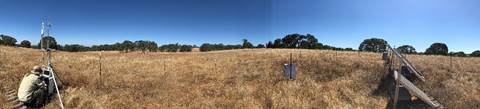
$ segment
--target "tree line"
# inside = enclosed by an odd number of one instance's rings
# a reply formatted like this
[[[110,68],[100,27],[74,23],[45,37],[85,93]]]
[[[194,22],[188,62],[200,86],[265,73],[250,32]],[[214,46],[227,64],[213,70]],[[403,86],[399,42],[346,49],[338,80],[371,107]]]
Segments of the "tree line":
[[[301,34],[288,34],[282,38],[278,38],[273,41],[274,42],[270,41],[266,43],[266,48],[290,48],[309,49],[325,49],[336,50],[349,51],[353,51],[353,49],[351,48],[343,48],[326,45],[323,44],[318,42],[318,39],[314,36],[310,34],[303,35]]]
[[[323,44],[318,42],[318,39],[314,36],[310,34],[303,35],[301,34],[289,34],[282,38],[278,38],[273,41],[274,42],[270,41],[265,44],[259,44],[255,46],[250,42],[246,39],[242,39],[242,44],[237,45],[219,44],[215,44],[205,43],[200,46],[200,51],[206,51],[225,50],[235,49],[254,48],[278,48],[295,49],[293,48],[300,49],[325,49],[334,50],[351,51],[355,51],[351,48],[343,48],[326,45]]]
[[[39,49],[42,48],[49,48],[64,51],[74,52],[95,51],[114,51],[129,52],[133,51],[150,52],[155,52],[159,50],[163,52],[188,52],[192,51],[193,45],[187,45],[171,44],[163,45],[159,47],[156,42],[152,41],[144,40],[132,41],[126,40],[122,42],[118,42],[113,44],[107,44],[87,46],[82,45],[78,44],[67,44],[62,46],[58,44],[54,37],[48,36],[43,37],[37,45],[32,45],[30,41],[24,39],[20,44],[16,44],[17,40],[14,37],[2,34],[0,37],[0,45],[10,46],[14,46]],[[171,45],[178,45],[176,46],[169,46]]]
[[[144,40],[132,41],[126,40],[122,42],[118,42],[113,44],[109,44],[86,46],[78,44],[74,44],[58,45],[54,37],[50,36],[43,37],[37,45],[32,45],[30,41],[24,40],[17,44],[17,40],[12,36],[0,34],[0,45],[24,47],[29,48],[44,48],[48,47],[54,49],[72,52],[95,51],[114,51],[129,52],[133,51],[150,52],[155,52],[159,51],[164,52],[191,52],[193,48],[197,48],[195,45],[167,44],[159,46],[156,42],[152,41]],[[301,34],[289,34],[281,38],[277,38],[273,41],[269,41],[265,44],[259,44],[255,46],[246,39],[242,39],[242,44],[233,45],[220,43],[218,44],[204,43],[199,48],[202,52],[221,50],[223,50],[253,48],[276,48],[299,49],[325,49],[332,50],[353,51],[357,51],[351,48],[343,48],[327,45],[320,43],[316,37],[310,34],[303,35]],[[399,52],[407,54],[415,54],[438,55],[448,55],[452,56],[465,57],[469,56],[474,57],[480,57],[480,49],[468,54],[462,51],[456,52],[448,52],[448,46],[444,43],[434,43],[424,52],[417,52],[413,46],[409,45],[403,45],[396,48]],[[377,52],[385,52],[388,42],[380,38],[370,38],[362,41],[359,46],[358,51]]]
[[[194,45],[182,45],[177,43],[175,44],[168,44],[160,46],[159,49],[162,52],[191,52],[194,47]]]
[[[463,51],[455,52],[449,52],[448,46],[445,43],[441,43],[437,42],[432,44],[429,48],[427,48],[425,52],[417,52],[413,46],[409,45],[403,45],[396,48],[399,52],[407,54],[416,54],[435,55],[453,56],[462,57],[468,57],[466,56],[475,57],[480,57],[480,50],[473,51],[472,53],[468,54],[464,53]],[[360,51],[377,52],[382,52],[386,51],[386,47],[389,43],[383,39],[377,38],[369,38],[371,39],[366,39],[360,44],[359,49]]]

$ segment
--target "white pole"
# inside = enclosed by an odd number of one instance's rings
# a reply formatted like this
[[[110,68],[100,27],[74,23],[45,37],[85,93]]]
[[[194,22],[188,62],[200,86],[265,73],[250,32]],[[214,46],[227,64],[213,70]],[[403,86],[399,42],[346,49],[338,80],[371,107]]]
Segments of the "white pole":
[[[61,109],[64,109],[64,106],[62,101],[61,96],[59,92],[58,86],[56,80],[55,73],[54,73],[52,68],[51,67],[51,66],[48,67],[49,71],[53,74],[52,75],[54,82],[56,90],[60,104]]]
[[[48,57],[48,69],[52,75],[55,87],[58,97],[60,104],[61,109],[64,109],[63,103],[61,97],[58,87],[57,80],[56,82],[56,77],[51,64],[51,52],[47,47]]]

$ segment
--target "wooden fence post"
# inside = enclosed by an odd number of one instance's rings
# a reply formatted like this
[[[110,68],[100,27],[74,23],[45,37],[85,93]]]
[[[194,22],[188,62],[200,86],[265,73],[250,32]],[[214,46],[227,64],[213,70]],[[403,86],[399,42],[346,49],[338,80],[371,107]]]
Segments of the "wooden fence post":
[[[98,54],[100,54],[99,57],[99,75],[101,78],[102,72],[102,55],[103,51],[102,51]]]

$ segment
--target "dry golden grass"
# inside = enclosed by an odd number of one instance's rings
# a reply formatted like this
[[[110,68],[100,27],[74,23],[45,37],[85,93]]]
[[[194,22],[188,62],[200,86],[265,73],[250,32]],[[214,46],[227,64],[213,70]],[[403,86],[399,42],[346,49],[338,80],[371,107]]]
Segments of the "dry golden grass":
[[[383,96],[371,96],[372,91],[376,88],[383,71],[383,62],[379,53],[340,52],[325,50],[262,49],[246,49],[208,52],[174,53],[129,53],[107,52],[102,53],[102,60],[99,62],[100,52],[83,52],[79,53],[57,52],[53,53],[53,62],[56,70],[67,87],[62,93],[66,108],[91,109],[124,109],[147,108],[283,108],[332,108],[336,109],[349,108],[384,108],[387,102],[387,98]],[[480,107],[480,58],[452,58],[452,68],[448,57],[439,56],[409,55],[408,57],[417,68],[426,74],[427,82],[417,85],[423,90],[437,99],[448,108],[461,109],[476,108]],[[17,89],[23,75],[29,72],[32,66],[46,64],[42,59],[42,53],[37,50],[22,48],[2,47],[0,55],[0,75],[2,87]],[[291,52],[298,67],[298,75],[296,81],[287,81],[282,78],[282,64],[287,62]],[[57,108],[57,101],[53,101],[45,108]],[[7,108],[4,99],[0,99],[0,107]],[[101,62],[102,71],[100,76],[99,67]]]

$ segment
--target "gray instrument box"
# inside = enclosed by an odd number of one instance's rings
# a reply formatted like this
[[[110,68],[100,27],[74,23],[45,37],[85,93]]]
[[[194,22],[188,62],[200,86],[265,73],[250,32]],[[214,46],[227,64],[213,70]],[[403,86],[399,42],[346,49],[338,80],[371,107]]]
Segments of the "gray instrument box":
[[[286,79],[288,79],[292,80],[296,79],[296,66],[293,64],[284,64],[284,75]]]

